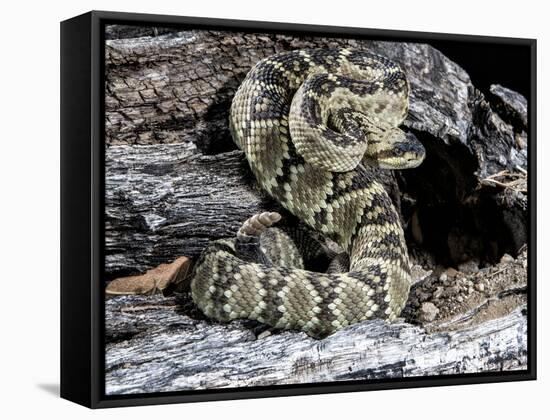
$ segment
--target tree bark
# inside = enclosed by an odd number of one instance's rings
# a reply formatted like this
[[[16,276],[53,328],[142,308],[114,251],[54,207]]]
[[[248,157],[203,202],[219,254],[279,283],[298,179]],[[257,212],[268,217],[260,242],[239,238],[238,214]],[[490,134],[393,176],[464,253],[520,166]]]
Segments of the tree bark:
[[[357,324],[339,332],[322,341],[311,339],[303,333],[287,332],[258,338],[245,322],[236,322],[226,325],[194,320],[177,312],[177,305],[174,298],[146,297],[127,297],[109,301],[107,305],[107,321],[112,334],[117,334],[116,340],[107,345],[106,364],[106,391],[107,395],[198,389],[210,389],[230,387],[259,386],[389,378],[400,378],[507,370],[525,370],[527,361],[527,322],[522,306],[503,316],[468,328],[429,334],[421,327],[401,321],[390,325],[378,320]]]

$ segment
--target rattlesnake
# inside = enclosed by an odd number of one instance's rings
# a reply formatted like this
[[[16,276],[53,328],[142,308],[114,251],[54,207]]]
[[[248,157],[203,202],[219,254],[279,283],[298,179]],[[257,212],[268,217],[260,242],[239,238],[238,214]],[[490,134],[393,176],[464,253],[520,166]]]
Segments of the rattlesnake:
[[[365,51],[346,49],[312,49],[281,53],[259,61],[250,71],[235,94],[230,111],[230,128],[235,143],[245,154],[255,178],[264,190],[305,225],[340,245],[346,254],[338,255],[325,273],[304,270],[304,262],[319,252],[321,245],[302,231],[269,227],[280,219],[279,213],[265,213],[254,216],[243,224],[235,238],[216,241],[208,246],[197,263],[191,285],[192,299],[209,318],[222,321],[244,318],[253,319],[277,328],[302,330],[312,337],[321,338],[351,324],[376,317],[393,320],[400,314],[408,296],[410,284],[410,269],[407,249],[399,217],[382,184],[377,181],[372,168],[403,169],[418,166],[426,155],[423,147],[414,136],[399,129],[408,112],[409,85],[404,72],[392,61]]]

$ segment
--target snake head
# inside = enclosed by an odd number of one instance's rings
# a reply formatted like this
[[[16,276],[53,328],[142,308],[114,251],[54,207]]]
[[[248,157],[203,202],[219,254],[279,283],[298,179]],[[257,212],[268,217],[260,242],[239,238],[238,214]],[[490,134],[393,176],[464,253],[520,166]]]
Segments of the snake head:
[[[416,137],[414,134],[405,132],[398,128],[393,128],[384,132],[384,135],[380,137],[374,136],[370,137],[368,146],[363,160],[366,164],[384,169],[405,169],[414,168],[420,165],[425,157],[425,148]]]

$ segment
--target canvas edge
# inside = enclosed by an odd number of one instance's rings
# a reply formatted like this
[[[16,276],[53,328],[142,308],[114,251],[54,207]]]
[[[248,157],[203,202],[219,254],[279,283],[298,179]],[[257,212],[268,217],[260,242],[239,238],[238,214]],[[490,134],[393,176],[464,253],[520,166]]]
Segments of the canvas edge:
[[[84,299],[74,291],[75,286],[69,284],[66,269],[75,269],[71,251],[67,249],[69,242],[62,240],[62,307],[62,350],[61,397],[94,408],[99,408],[237,399],[363,391],[531,380],[536,378],[536,206],[536,40],[528,38],[512,38],[326,26],[173,16],[99,11],[92,11],[78,17],[62,22],[62,58],[84,71],[84,66],[72,57],[63,56],[63,30],[83,19],[89,25],[90,41],[84,48],[89,48],[89,66],[90,76],[87,95],[80,99],[91,106],[89,114],[83,108],[75,121],[66,122],[66,101],[62,101],[61,115],[62,133],[61,147],[67,144],[67,133],[63,127],[75,130],[84,123],[90,131],[81,142],[87,142],[90,163],[89,182],[86,187],[86,175],[82,169],[73,182],[88,188],[90,200],[88,210],[79,215],[87,218],[91,226],[88,237],[80,239],[90,247],[89,278],[82,274],[77,283],[88,290]],[[529,106],[529,204],[530,230],[528,306],[528,366],[526,370],[511,372],[496,372],[438,377],[403,378],[361,382],[346,382],[200,391],[113,396],[104,396],[104,302],[101,283],[103,269],[104,143],[103,121],[104,45],[103,24],[121,21],[128,24],[192,25],[197,27],[227,29],[267,30],[314,34],[348,36],[367,36],[374,38],[426,41],[433,40],[457,40],[504,43],[524,45],[531,47],[531,92]],[[77,217],[68,217],[66,203],[68,190],[62,191],[62,231],[71,227]],[[87,373],[78,381],[69,372],[73,362],[81,370],[88,367]],[[71,327],[71,331],[80,326],[76,344],[68,341],[67,332],[63,325]],[[75,360],[74,349],[87,347],[89,356]],[[61,97],[68,84],[64,79],[68,74],[62,63]],[[64,162],[62,149],[62,185],[69,167]],[[87,325],[77,325],[86,321]],[[85,170],[85,165],[78,166]]]

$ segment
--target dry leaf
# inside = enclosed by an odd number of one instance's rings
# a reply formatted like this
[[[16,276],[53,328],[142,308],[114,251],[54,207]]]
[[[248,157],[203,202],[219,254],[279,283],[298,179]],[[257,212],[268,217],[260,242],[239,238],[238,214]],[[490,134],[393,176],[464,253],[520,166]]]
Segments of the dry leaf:
[[[106,295],[126,295],[149,294],[160,293],[169,286],[179,283],[185,279],[191,268],[191,259],[187,257],[180,257],[169,264],[161,264],[141,275],[131,276],[118,278],[112,281],[106,286]]]

